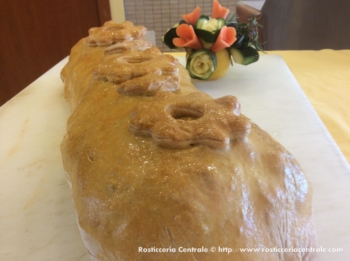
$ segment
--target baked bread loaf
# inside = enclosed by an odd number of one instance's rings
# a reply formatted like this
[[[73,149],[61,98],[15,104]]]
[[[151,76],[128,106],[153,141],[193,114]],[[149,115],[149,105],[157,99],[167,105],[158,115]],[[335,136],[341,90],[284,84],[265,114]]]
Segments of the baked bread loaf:
[[[148,260],[189,260],[280,261],[313,260],[313,253],[295,249],[315,247],[316,242],[312,216],[312,194],[310,186],[304,174],[294,157],[269,135],[240,113],[240,105],[235,97],[230,96],[214,99],[194,87],[187,72],[173,56],[164,54],[144,40],[146,28],[127,22],[119,24],[108,22],[103,27],[90,29],[88,37],[81,40],[73,47],[68,63],[61,72],[65,88],[65,96],[71,105],[72,113],[67,124],[67,132],[61,147],[63,162],[71,188],[81,234],[92,260],[116,260],[123,261]],[[258,252],[243,252],[238,248],[259,248]]]

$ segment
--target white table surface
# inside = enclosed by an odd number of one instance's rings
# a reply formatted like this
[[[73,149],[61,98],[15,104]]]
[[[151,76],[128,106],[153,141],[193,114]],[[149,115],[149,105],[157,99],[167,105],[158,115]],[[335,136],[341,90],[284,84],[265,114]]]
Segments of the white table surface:
[[[60,144],[65,133],[66,121],[70,114],[70,107],[63,97],[63,85],[59,77],[60,70],[68,60],[66,58],[0,108],[0,260],[69,260],[89,260],[77,228],[74,208],[69,187],[66,182],[60,154]],[[227,76],[215,82],[194,82],[198,87],[216,98],[228,94],[237,96],[242,103],[242,112],[249,117],[280,142],[297,158],[307,175],[314,190],[313,206],[319,247],[330,248],[343,248],[343,253],[323,253],[318,255],[316,261],[345,261],[350,259],[350,169],[342,154],[325,128],[287,67],[281,57],[276,55],[263,55],[258,63],[248,66],[234,65]]]

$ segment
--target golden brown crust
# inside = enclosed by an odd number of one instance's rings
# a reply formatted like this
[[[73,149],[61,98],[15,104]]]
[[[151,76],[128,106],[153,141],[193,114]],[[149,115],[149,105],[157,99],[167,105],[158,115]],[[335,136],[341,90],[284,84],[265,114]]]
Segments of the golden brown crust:
[[[138,104],[131,113],[131,117],[129,128],[135,135],[151,136],[156,144],[164,148],[181,149],[200,144],[208,146],[215,149],[228,149],[231,141],[240,140],[244,140],[250,132],[250,122],[244,117],[240,117],[240,106],[236,97],[231,96],[227,96],[214,100],[208,95],[202,92],[196,92],[183,96],[166,92],[159,92],[151,102],[143,103]]]
[[[172,56],[162,54],[157,47],[152,47],[144,50],[128,50],[119,54],[109,55],[105,55],[100,63],[94,72],[95,78],[113,83],[115,84],[117,91],[123,95],[144,95],[148,96],[153,95],[158,91],[177,91],[179,88],[178,66],[180,62]]]
[[[136,39],[142,39],[145,37],[147,30],[144,26],[135,26],[130,22],[126,21],[122,23],[118,24],[112,21],[108,21],[101,27],[94,27],[89,30],[89,36],[86,40],[87,44],[93,47],[98,46],[103,47],[112,45],[116,43],[127,41],[132,41]]]
[[[239,113],[239,103],[232,97],[214,100],[204,94],[192,94],[199,92],[191,83],[186,70],[177,64],[180,87],[174,94],[164,94],[160,89],[151,96],[136,95],[130,96],[119,93],[114,81],[104,81],[96,75],[105,59],[105,48],[89,47],[84,39],[73,48],[69,62],[62,72],[66,95],[72,106],[72,114],[68,121],[66,135],[61,147],[64,166],[70,181],[81,233],[92,260],[228,260],[243,261],[312,260],[312,254],[296,252],[288,253],[219,253],[139,253],[139,248],[217,247],[295,248],[300,247],[315,247],[315,235],[312,218],[312,193],[309,183],[294,157],[266,133]],[[206,144],[199,144],[181,149],[169,149],[158,146],[151,137],[134,135],[129,129],[143,104],[151,105],[161,96],[178,97],[168,104],[184,102],[187,111],[190,107],[185,96],[189,94],[200,97],[206,102],[198,101],[199,107],[210,101],[231,109],[232,123],[238,118],[244,123],[242,128],[245,139],[232,139],[226,150],[214,149]],[[192,118],[200,117],[203,111],[192,112]],[[177,117],[185,112],[177,109],[172,113]],[[114,53],[116,59],[124,54]],[[248,123],[251,128],[248,136]],[[129,118],[134,110],[135,115]]]
[[[128,42],[129,41],[120,42],[122,43],[117,43],[113,45],[108,47],[105,49],[105,53],[106,55],[116,53],[120,53],[131,50],[132,51],[143,51],[152,47],[152,43],[149,42],[144,40],[135,40]]]

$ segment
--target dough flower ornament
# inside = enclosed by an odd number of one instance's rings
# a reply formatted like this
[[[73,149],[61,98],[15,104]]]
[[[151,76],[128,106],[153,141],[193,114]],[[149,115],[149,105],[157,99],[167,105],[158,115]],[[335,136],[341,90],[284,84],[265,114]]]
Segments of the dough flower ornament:
[[[186,68],[192,78],[202,80],[215,80],[225,75],[230,65],[233,65],[233,61],[236,63],[246,65],[258,61],[259,57],[258,50],[262,51],[262,48],[258,41],[258,36],[257,29],[260,24],[258,24],[255,17],[250,18],[248,23],[241,23],[236,20],[236,15],[230,12],[228,8],[221,6],[217,0],[213,0],[212,16],[201,15],[200,8],[196,7],[193,12],[182,16],[182,20],[172,28],[167,31],[163,37],[163,42],[171,49],[185,48],[186,52]]]
[[[147,136],[151,136],[155,144],[161,147],[172,149],[183,149],[198,145],[204,145],[214,149],[228,149],[232,142],[243,141],[250,132],[251,126],[250,120],[245,117],[240,115],[240,105],[236,97],[232,96],[226,96],[216,99],[211,98],[209,95],[201,92],[194,92],[186,96],[182,96],[169,92],[160,92],[155,95],[153,102],[144,102],[137,105],[132,112],[129,127],[130,131],[136,135]]]
[[[139,39],[144,39],[146,35],[147,29],[143,26],[136,26],[132,23],[128,21],[123,22],[118,24],[112,21],[106,21],[102,27],[94,27],[89,29],[89,35],[86,40],[86,42],[89,46],[94,47],[98,46],[101,47],[105,47],[110,46],[117,43],[121,43],[125,41],[131,41]]]

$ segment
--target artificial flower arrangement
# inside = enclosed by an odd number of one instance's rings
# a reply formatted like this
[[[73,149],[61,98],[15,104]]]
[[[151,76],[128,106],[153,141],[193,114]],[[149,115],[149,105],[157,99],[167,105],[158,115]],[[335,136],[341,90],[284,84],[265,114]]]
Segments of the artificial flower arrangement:
[[[182,20],[172,28],[167,31],[163,37],[163,41],[170,49],[181,48],[185,48],[186,52],[186,68],[192,78],[203,80],[215,80],[225,75],[230,65],[233,65],[232,60],[236,63],[246,65],[258,61],[259,57],[258,50],[262,50],[261,46],[258,41],[257,27],[260,26],[257,22],[255,17],[250,18],[248,23],[243,23],[237,22],[236,15],[231,13],[229,9],[221,6],[217,0],[214,0],[211,17],[200,14],[200,8],[196,7],[192,13],[183,16]]]

